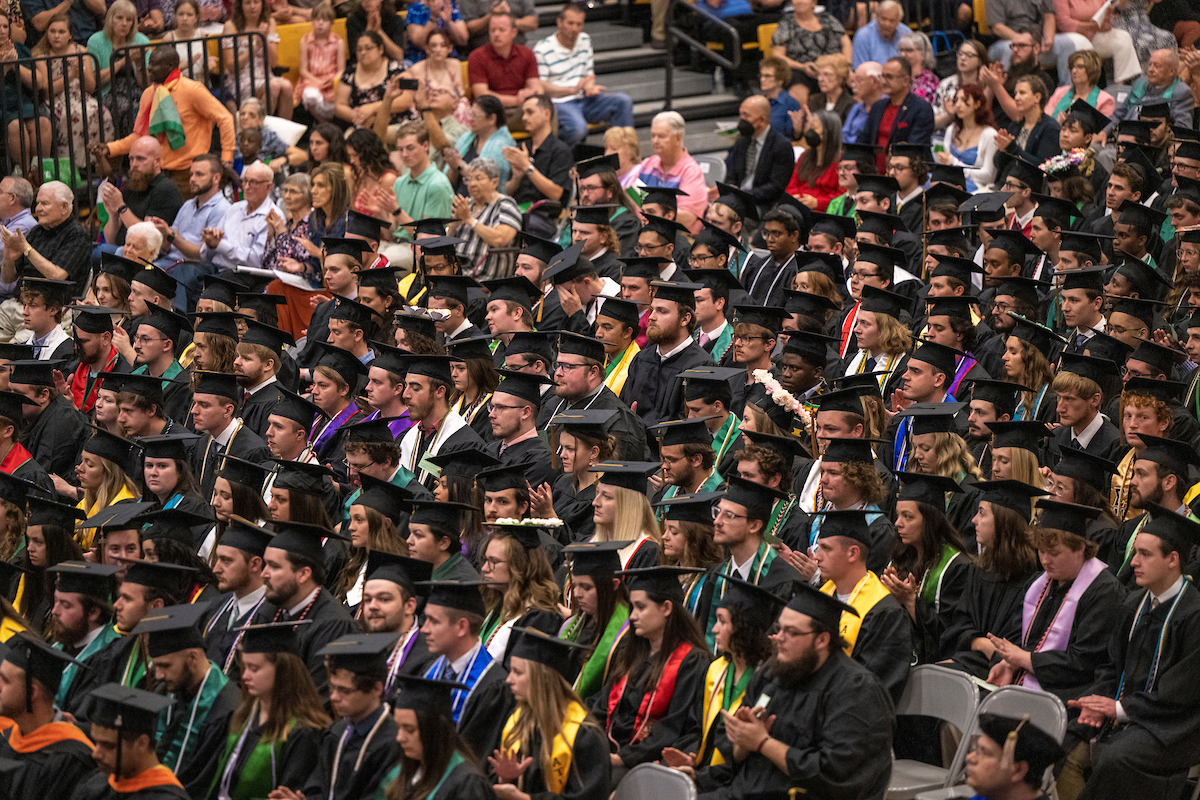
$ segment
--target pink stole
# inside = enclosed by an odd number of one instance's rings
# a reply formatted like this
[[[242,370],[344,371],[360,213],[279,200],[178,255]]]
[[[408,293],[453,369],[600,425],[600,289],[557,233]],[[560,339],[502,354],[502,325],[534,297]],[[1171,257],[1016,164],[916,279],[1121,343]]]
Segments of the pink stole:
[[[1032,652],[1065,650],[1068,645],[1079,600],[1094,580],[1107,568],[1105,563],[1096,557],[1086,561],[1041,640],[1033,646]],[[1023,601],[1022,616],[1023,645],[1028,647],[1029,643],[1025,641],[1041,602],[1048,591],[1049,580],[1044,573],[1036,579],[1028,590]],[[1018,684],[1034,690],[1041,690],[1040,684],[1031,672],[1026,672],[1017,680]]]

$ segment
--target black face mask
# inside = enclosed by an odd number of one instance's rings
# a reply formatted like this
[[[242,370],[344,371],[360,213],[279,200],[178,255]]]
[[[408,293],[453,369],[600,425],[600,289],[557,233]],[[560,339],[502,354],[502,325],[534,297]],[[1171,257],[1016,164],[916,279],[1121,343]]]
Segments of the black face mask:
[[[816,147],[820,145],[821,141],[821,136],[814,130],[806,130],[803,137],[807,145],[811,147]]]
[[[752,137],[754,134],[754,126],[748,121],[743,119],[739,119],[737,129],[740,136],[748,138]]]

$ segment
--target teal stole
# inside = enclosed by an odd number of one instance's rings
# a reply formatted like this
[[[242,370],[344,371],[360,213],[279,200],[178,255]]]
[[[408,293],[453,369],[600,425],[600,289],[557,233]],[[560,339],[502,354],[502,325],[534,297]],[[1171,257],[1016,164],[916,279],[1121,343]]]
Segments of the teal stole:
[[[441,778],[425,800],[434,800],[445,782],[457,767],[464,763],[464,757],[456,750],[452,755],[446,769]],[[401,768],[399,764],[388,771],[375,794],[373,800],[385,800],[387,788],[399,777]]]
[[[189,756],[199,740],[197,732],[203,728],[208,713],[217,697],[229,680],[222,670],[209,659],[209,668],[201,685],[197,696],[186,706],[189,719],[183,720],[177,726],[172,718],[176,710],[173,705],[168,707],[165,714],[160,715],[157,738],[161,743],[169,731],[174,733],[161,759],[162,763],[174,772],[178,772],[184,762]]]
[[[114,623],[104,627],[94,640],[90,643],[75,657],[76,661],[85,662],[93,655],[111,643],[121,638],[121,634],[116,630]],[[66,698],[74,679],[78,674],[80,666],[73,663],[68,665],[64,671],[55,699],[55,705],[61,707]],[[53,648],[63,650],[62,644],[54,644]]]
[[[771,564],[777,556],[777,552],[764,541],[759,546],[751,561],[747,581],[755,585],[759,585],[762,578],[767,572]],[[713,591],[705,633],[706,642],[710,651],[715,650],[715,635],[712,629],[716,621],[716,613],[727,584],[727,581],[716,581]],[[720,567],[719,574],[730,575],[735,575],[732,557]]]

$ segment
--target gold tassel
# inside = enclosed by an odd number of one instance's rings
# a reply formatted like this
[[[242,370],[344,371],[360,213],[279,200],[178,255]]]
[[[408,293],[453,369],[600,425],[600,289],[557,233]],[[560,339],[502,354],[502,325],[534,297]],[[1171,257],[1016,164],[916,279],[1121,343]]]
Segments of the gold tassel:
[[[1015,729],[1008,733],[1004,744],[1001,765],[1003,769],[1011,769],[1015,763],[1015,750],[1018,742],[1019,732],[1024,725],[1030,720],[1030,716],[1027,714],[1022,717],[1021,721]]]

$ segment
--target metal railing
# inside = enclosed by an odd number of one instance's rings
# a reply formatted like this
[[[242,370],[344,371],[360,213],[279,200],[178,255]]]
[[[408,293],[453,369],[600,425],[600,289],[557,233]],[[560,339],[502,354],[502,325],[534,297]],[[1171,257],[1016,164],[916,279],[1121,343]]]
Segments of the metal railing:
[[[124,56],[125,61],[119,74],[124,78],[138,80],[141,73],[139,85],[145,87],[144,66],[151,52],[160,45],[182,47],[186,56],[181,56],[180,70],[183,75],[209,87],[219,99],[231,101],[239,109],[243,100],[255,95],[254,90],[261,80],[265,93],[264,106],[269,114],[274,110],[271,106],[270,80],[272,76],[266,37],[260,32],[250,32],[215,35],[155,44],[136,44],[113,51],[113,62]],[[131,111],[113,115],[117,139],[133,132],[137,111],[136,104]],[[242,76],[248,69],[250,95],[244,94]],[[216,48],[216,69],[211,69],[210,58],[212,45]],[[233,70],[227,67],[225,57],[228,44]],[[237,76],[236,80],[226,80],[233,76]],[[119,76],[114,74],[114,84]]]
[[[683,43],[693,52],[713,62],[718,66],[731,73],[739,69],[742,59],[742,49],[741,36],[736,28],[713,14],[699,2],[695,4],[678,0],[669,0],[666,12],[666,54],[663,110],[671,110],[673,97],[674,45],[677,41]],[[730,58],[725,57],[708,47],[689,33],[676,25],[676,12],[680,6],[684,9],[701,15],[709,23],[717,27],[727,35],[730,48]]]
[[[93,161],[87,154],[93,143],[104,141],[111,135],[111,116],[98,92],[87,92],[84,83],[85,68],[90,68],[99,88],[100,63],[94,53],[80,52],[62,56],[43,56],[0,62],[0,84],[8,95],[5,105],[12,109],[10,122],[17,122],[16,136],[4,136],[3,159],[4,174],[11,175],[18,171],[36,185],[49,180],[60,180],[76,190],[77,203],[88,208],[94,218],[95,194],[91,189],[95,175]],[[61,82],[57,92],[52,90],[56,81]]]

